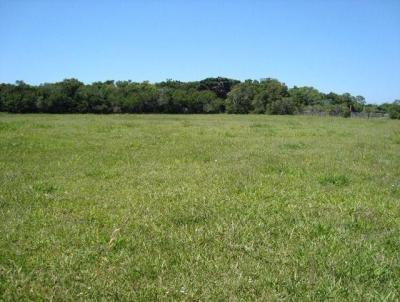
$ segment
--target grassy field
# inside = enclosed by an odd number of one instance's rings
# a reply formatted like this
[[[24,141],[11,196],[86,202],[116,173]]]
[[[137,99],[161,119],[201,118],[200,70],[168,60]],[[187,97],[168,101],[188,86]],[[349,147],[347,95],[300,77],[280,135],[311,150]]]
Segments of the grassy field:
[[[16,115],[0,114],[0,300],[134,300],[138,301],[171,300],[205,301],[282,300],[381,300],[391,301],[400,299],[400,122],[383,119],[350,119],[322,117],[245,115]]]

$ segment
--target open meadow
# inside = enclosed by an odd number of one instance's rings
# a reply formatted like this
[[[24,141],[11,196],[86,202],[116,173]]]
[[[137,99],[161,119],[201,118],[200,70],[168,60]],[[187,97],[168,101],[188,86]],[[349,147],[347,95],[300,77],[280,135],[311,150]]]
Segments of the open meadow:
[[[101,115],[0,114],[0,300],[112,300],[153,301],[157,300],[220,301],[329,300],[392,301],[400,298],[400,122],[387,119],[351,119],[324,117],[244,115]]]

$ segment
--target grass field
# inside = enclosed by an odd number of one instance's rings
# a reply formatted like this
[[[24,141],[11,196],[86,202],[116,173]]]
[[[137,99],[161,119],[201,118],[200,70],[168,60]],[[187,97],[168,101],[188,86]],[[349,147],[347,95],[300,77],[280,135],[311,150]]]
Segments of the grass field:
[[[0,114],[0,300],[134,300],[138,301],[171,300],[205,301],[282,300],[384,300],[391,301],[400,299],[400,122],[383,119],[349,119],[322,117],[245,115],[16,115]]]

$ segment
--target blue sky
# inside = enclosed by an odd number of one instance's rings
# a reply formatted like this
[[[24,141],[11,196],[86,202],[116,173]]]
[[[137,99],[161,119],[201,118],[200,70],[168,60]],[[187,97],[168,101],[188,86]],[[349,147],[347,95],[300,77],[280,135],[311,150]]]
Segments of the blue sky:
[[[242,80],[269,77],[277,78],[290,86],[312,85],[324,92],[348,92],[365,96],[368,102],[378,103],[400,99],[400,0],[352,1],[322,0],[282,1],[187,1],[90,1],[0,0],[0,82],[12,82],[22,80],[34,84],[57,81],[67,78],[74,77],[86,82],[105,80],[159,81],[171,78],[184,81],[201,79],[212,76],[224,76]]]

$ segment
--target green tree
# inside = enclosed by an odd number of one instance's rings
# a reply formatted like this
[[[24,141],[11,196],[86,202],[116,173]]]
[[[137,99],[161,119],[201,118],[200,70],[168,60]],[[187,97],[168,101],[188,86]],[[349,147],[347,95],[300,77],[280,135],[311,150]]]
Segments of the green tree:
[[[267,78],[261,80],[258,85],[257,90],[258,92],[253,101],[252,100],[252,105],[255,113],[264,113],[267,111],[267,107],[273,103],[284,98],[288,96],[288,89],[286,85],[282,83],[275,79]]]
[[[243,83],[237,84],[228,94],[226,102],[226,109],[227,113],[236,113],[234,114],[243,113],[248,113],[253,110],[252,103],[257,92],[257,87],[255,82],[248,80]]]
[[[284,98],[276,100],[267,105],[267,112],[271,114],[284,115],[291,115],[297,112],[297,108],[294,102],[291,97],[284,97]]]
[[[389,117],[392,119],[400,119],[400,100],[395,100],[392,104],[389,109]]]
[[[323,99],[323,94],[321,93],[316,89],[312,87],[306,87],[308,86],[300,87],[294,86],[293,88],[289,89],[289,94],[293,101],[295,103],[299,106],[310,106],[320,104]]]
[[[217,97],[225,99],[227,98],[227,94],[231,91],[232,87],[240,83],[240,81],[232,79],[222,77],[219,77],[215,78],[207,78],[199,82],[198,87],[199,90],[209,90],[213,92],[217,95]]]

